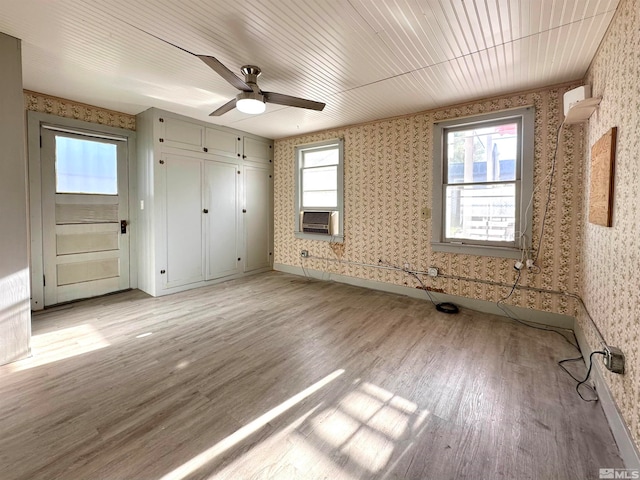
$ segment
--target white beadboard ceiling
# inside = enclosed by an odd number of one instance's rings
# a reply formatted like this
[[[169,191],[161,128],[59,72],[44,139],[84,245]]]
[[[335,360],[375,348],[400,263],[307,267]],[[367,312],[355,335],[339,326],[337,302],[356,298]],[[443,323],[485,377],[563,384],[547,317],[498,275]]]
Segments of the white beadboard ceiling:
[[[619,0],[268,0],[240,2],[225,0],[0,0],[0,32],[22,39],[24,88],[135,115],[152,106],[272,138],[278,138],[415,112],[499,94],[540,87],[582,78],[615,12]],[[268,104],[265,114],[252,116],[234,110],[218,118],[207,114],[234,97],[237,91],[197,58],[157,39],[154,35],[194,53],[214,56],[240,76],[240,66],[253,63],[263,70],[258,83],[262,89],[326,102],[326,108],[319,112]]]

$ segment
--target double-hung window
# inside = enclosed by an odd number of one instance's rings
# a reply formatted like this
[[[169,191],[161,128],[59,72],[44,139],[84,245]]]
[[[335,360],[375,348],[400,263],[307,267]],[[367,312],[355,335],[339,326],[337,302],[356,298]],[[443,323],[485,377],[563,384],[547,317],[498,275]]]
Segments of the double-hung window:
[[[295,227],[296,236],[300,238],[310,238],[320,240],[343,241],[343,142],[340,138],[327,141],[295,147],[296,163],[296,189],[295,208],[296,212]],[[306,225],[305,218],[309,222],[314,222],[313,226],[319,228],[311,228]],[[325,231],[324,227],[325,223],[330,227]]]
[[[519,257],[521,249],[530,246],[531,213],[529,200],[532,194],[534,107],[519,109],[444,122],[434,125],[434,166],[432,250],[439,251],[510,257]]]

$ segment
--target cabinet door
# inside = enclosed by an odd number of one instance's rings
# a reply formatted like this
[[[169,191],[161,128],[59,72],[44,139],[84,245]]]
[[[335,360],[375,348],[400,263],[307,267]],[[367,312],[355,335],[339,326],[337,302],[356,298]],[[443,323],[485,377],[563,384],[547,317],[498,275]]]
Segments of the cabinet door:
[[[245,213],[244,217],[245,244],[246,246],[244,270],[246,272],[271,266],[271,244],[272,192],[271,170],[265,167],[245,165],[244,170]]]
[[[239,168],[237,164],[220,161],[205,161],[205,207],[208,211],[205,218],[207,236],[206,257],[207,268],[206,273],[206,280],[218,278],[240,272],[240,221]]]
[[[161,117],[164,128],[164,132],[162,135],[164,146],[192,150],[202,151],[203,145],[204,127],[195,123],[188,122],[170,117]]]
[[[205,146],[208,152],[214,154],[237,158],[239,154],[241,143],[241,139],[237,134],[212,128],[205,128]]]
[[[166,214],[166,235],[167,249],[166,288],[202,281],[204,277],[203,272],[202,183],[203,160],[177,156],[165,156],[166,188],[165,198]]]
[[[243,140],[243,158],[249,161],[268,163],[272,163],[273,153],[272,143],[269,141],[263,140],[245,136]]]

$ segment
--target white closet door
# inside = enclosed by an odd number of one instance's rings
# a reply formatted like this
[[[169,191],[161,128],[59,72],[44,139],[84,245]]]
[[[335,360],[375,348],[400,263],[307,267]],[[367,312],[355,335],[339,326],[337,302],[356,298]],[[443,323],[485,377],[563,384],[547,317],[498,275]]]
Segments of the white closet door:
[[[239,192],[240,183],[239,166],[235,163],[229,163],[222,161],[205,161],[205,179],[206,191],[205,208],[208,212],[205,216],[206,221],[207,243],[206,259],[207,267],[206,276],[207,280],[223,277],[240,272],[241,258],[241,217],[239,201],[240,197]]]
[[[164,159],[166,190],[165,198],[167,253],[166,288],[202,281],[204,277],[203,247],[204,245],[202,193],[203,161],[199,159],[170,155],[166,155]]]
[[[246,212],[244,216],[245,243],[246,247],[244,267],[244,272],[271,267],[271,246],[272,184],[271,174],[268,167],[245,165],[244,170],[244,183],[245,205]]]

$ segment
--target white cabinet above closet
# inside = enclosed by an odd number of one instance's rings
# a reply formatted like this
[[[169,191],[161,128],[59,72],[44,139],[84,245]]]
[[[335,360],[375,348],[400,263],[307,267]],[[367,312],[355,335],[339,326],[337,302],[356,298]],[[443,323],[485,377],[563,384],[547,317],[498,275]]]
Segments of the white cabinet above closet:
[[[157,296],[206,285],[218,281],[267,270],[272,267],[273,237],[273,144],[271,140],[224,127],[219,127],[154,108],[137,115],[138,145],[139,240],[138,245],[139,288],[152,295]]]

